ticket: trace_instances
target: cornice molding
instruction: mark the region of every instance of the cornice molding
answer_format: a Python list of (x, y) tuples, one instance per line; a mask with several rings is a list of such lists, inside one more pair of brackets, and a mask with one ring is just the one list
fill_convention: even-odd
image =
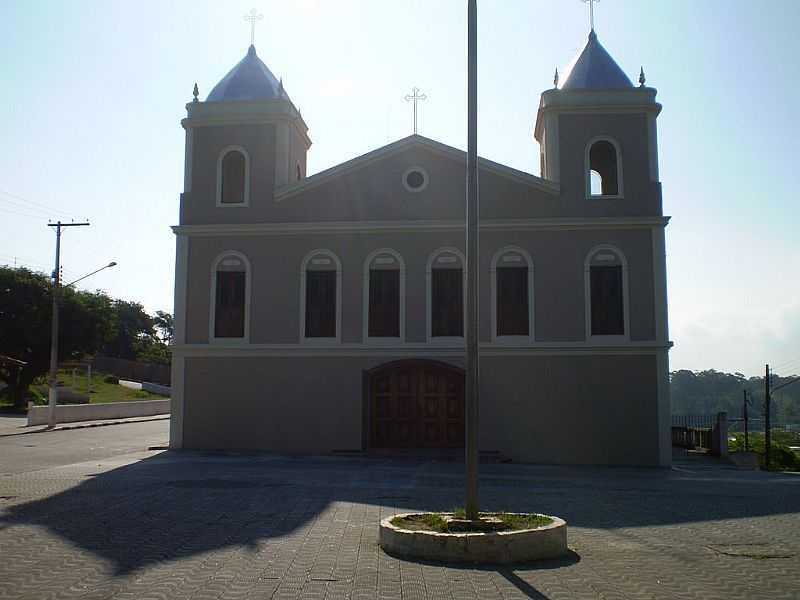
[[(298, 235), (312, 233), (368, 233), (445, 231), (462, 230), (465, 226), (463, 220), (413, 220), (409, 221), (350, 221), (271, 223), (180, 225), (171, 227), (175, 234), (199, 237), (220, 236), (276, 235)], [(485, 220), (480, 223), (480, 230), (485, 231), (597, 230), (614, 229), (649, 229), (655, 227), (666, 227), (671, 217), (600, 217), (591, 219), (581, 218), (552, 218), (530, 219)]]
[[(173, 355), (180, 358), (231, 357), (245, 358), (250, 357), (359, 357), (363, 358), (382, 357), (459, 357), (464, 357), (464, 346), (417, 343), (375, 345), (377, 344), (346, 343), (333, 345), (285, 344), (216, 344), (187, 344), (171, 346)], [(669, 351), (673, 343), (645, 342), (627, 342), (615, 344), (596, 344), (584, 342), (570, 342), (550, 343), (539, 342), (528, 345), (511, 346), (500, 343), (481, 343), (480, 348), (482, 357), (502, 356), (603, 355), (653, 355)]]

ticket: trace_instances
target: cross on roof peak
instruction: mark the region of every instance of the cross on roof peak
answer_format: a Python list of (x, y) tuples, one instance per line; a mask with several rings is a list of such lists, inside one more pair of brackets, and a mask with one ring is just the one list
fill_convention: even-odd
[(594, 4), (601, 0), (580, 0), (584, 3), (589, 5), (589, 12), (590, 30), (594, 32)]
[(263, 20), (264, 16), (258, 12), (256, 8), (252, 8), (249, 13), (242, 18), (246, 21), (249, 21), (251, 25), (251, 46), (254, 46), (255, 32), (255, 26), (257, 21)]

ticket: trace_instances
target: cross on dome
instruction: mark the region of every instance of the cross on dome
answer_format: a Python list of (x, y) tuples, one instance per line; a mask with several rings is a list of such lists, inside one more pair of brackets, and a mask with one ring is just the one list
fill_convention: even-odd
[(590, 30), (593, 31), (594, 29), (594, 4), (600, 0), (580, 0), (584, 3), (589, 5), (589, 10)]
[(250, 22), (251, 26), (251, 46), (254, 45), (255, 32), (255, 28), (257, 21), (263, 20), (264, 17), (263, 14), (258, 13), (257, 9), (252, 8), (249, 13), (249, 14), (244, 16), (243, 19)]

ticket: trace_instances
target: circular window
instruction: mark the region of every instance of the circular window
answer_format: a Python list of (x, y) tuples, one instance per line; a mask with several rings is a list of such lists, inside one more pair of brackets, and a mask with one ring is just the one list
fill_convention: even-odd
[(421, 167), (412, 167), (405, 172), (402, 179), (403, 184), (406, 189), (411, 192), (419, 192), (425, 189), (428, 183), (428, 175)]

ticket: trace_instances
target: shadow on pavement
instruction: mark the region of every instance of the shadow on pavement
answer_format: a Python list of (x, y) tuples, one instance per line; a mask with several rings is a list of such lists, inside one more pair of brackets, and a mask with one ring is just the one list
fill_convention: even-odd
[[(7, 507), (0, 515), (0, 529), (26, 524), (43, 527), (85, 550), (112, 563), (118, 576), (150, 565), (232, 547), (255, 549), (264, 541), (278, 539), (311, 524), (337, 501), (367, 506), (362, 522), (376, 531), (380, 517), (401, 510), (449, 510), (462, 504), (463, 465), (422, 460), (317, 457), (295, 458), (261, 454), (245, 455), (183, 451), (168, 451), (106, 472), (75, 474), (83, 480), (74, 487), (39, 500)], [(484, 510), (533, 511), (562, 516), (572, 528), (617, 528), (675, 524), (800, 512), (800, 477), (723, 470), (691, 471), (558, 467), (498, 464), (481, 466), (481, 503)], [(531, 598), (545, 598), (510, 569), (501, 569), (502, 576)], [(545, 562), (530, 568), (558, 568), (581, 560), (575, 555), (550, 567)]]

